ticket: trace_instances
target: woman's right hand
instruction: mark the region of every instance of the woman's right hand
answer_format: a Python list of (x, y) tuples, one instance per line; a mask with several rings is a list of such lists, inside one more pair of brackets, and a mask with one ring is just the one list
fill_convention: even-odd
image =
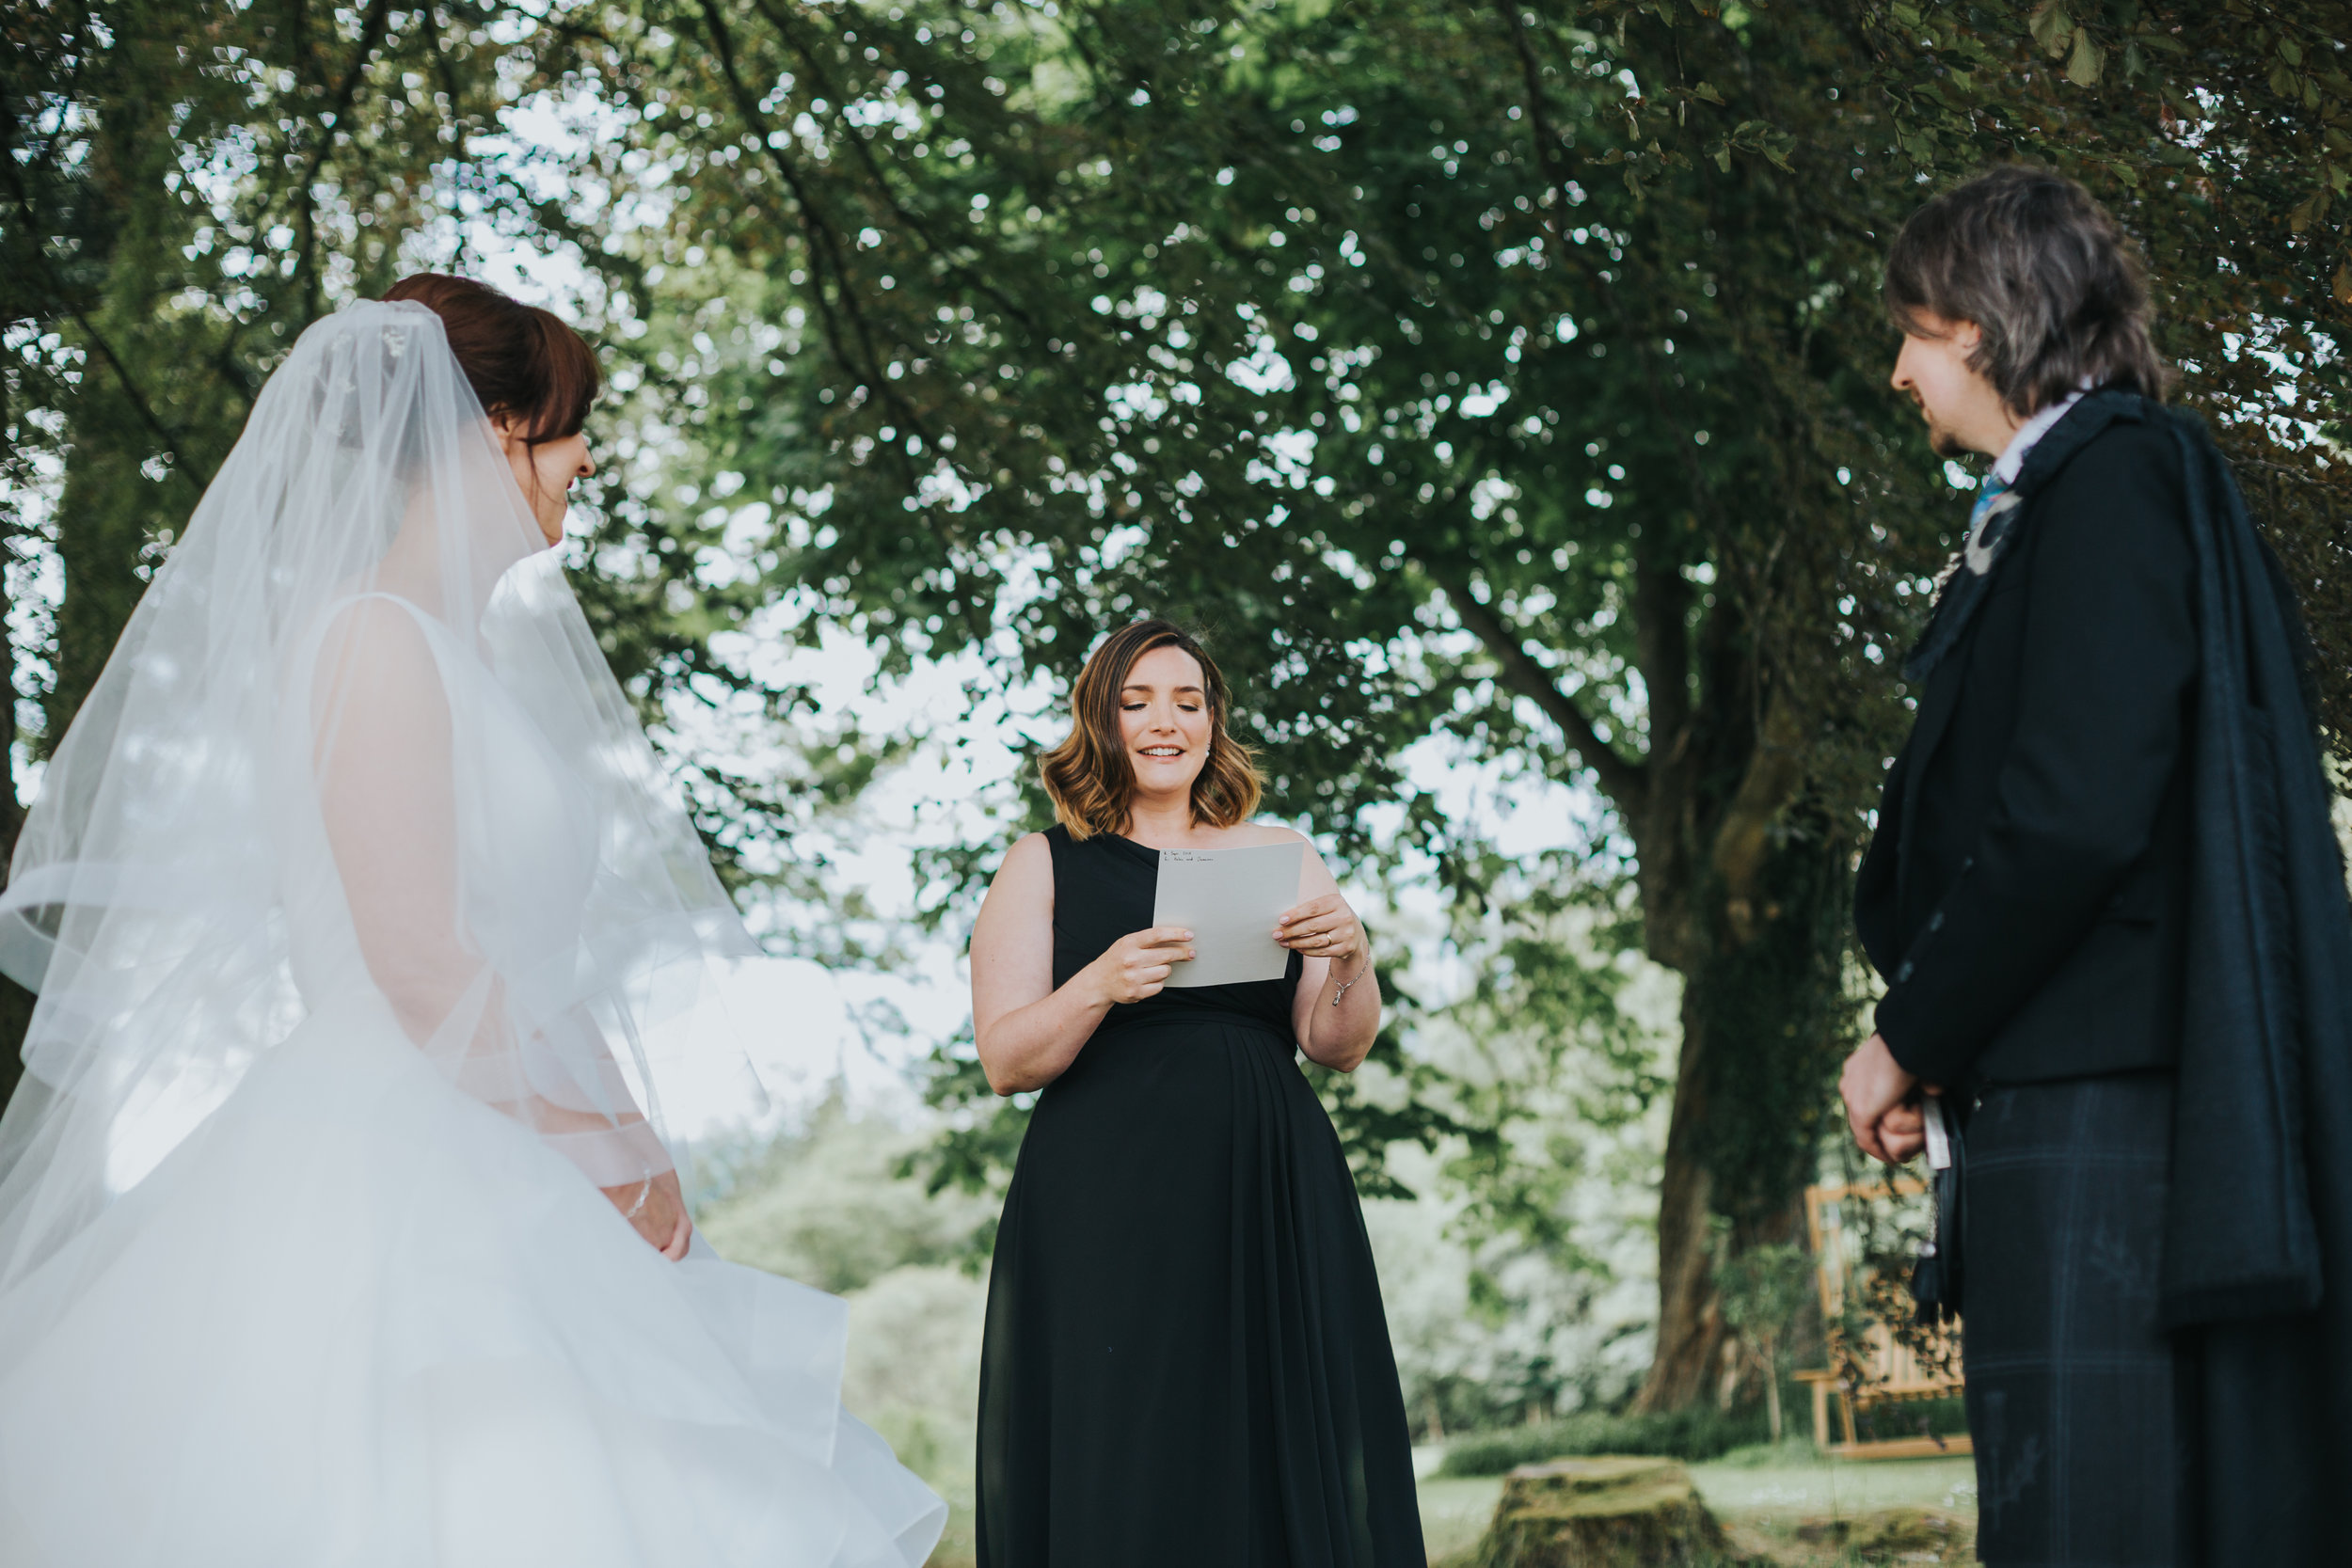
[(1089, 965), (1100, 999), (1113, 1005), (1134, 1003), (1157, 994), (1165, 986), (1174, 962), (1194, 958), (1191, 930), (1177, 927), (1154, 927), (1120, 939)]

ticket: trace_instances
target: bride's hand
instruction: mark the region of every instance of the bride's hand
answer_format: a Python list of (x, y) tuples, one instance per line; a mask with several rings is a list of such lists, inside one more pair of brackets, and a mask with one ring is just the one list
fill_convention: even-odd
[[(669, 1170), (651, 1178), (650, 1189), (644, 1180), (600, 1189), (626, 1218), (633, 1207), (638, 1210), (629, 1222), (642, 1237), (664, 1256), (674, 1261), (685, 1258), (693, 1233), (675, 1170)], [(642, 1208), (638, 1207), (641, 1195), (644, 1197)]]

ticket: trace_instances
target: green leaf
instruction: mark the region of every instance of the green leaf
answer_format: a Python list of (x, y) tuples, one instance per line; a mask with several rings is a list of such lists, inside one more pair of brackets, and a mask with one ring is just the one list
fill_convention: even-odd
[(2053, 0), (2045, 0), (2045, 4), (2033, 14), (2029, 25), (2032, 38), (2054, 58), (2065, 53), (2076, 25), (2063, 7)]
[(2104, 63), (2104, 54), (2091, 40), (2086, 28), (2077, 27), (2074, 31), (2073, 53), (2066, 69), (2066, 75), (2075, 86), (2087, 88), (2096, 86), (2101, 78)]
[(2278, 45), (2278, 54), (2289, 66), (2300, 66), (2303, 62), (2303, 53), (2300, 47), (2293, 39), (2282, 37)]
[(1915, 31), (1922, 24), (1922, 15), (1917, 7), (1903, 0), (1897, 0), (1889, 8), (1889, 15), (1898, 24), (1907, 29)]
[(1732, 149), (1727, 139), (1718, 147), (1713, 154), (1714, 159), (1722, 172), (1728, 174), (1732, 167)]
[(1691, 91), (1692, 96), (1710, 104), (1722, 105), (1725, 101), (1710, 82), (1701, 81)]

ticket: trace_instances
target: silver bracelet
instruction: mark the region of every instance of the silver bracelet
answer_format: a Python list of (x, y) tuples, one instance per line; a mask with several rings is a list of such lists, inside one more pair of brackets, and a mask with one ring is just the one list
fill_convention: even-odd
[(1338, 984), (1333, 996), (1331, 1005), (1336, 1008), (1340, 1006), (1348, 990), (1359, 980), (1369, 969), (1369, 954), (1367, 949), (1364, 964), (1358, 974), (1347, 980)]
[(652, 1179), (652, 1174), (648, 1167), (645, 1171), (644, 1185), (639, 1196), (633, 1204), (625, 1213), (625, 1219), (632, 1221), (644, 1211), (649, 1199)]

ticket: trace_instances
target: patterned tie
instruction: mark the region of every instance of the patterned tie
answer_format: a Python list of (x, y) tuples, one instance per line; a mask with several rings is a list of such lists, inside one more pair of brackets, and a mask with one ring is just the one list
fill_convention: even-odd
[(2009, 489), (2009, 483), (1995, 471), (1988, 471), (1980, 481), (1973, 503), (1970, 520), (1972, 536), (1982, 522), (1995, 499)]

